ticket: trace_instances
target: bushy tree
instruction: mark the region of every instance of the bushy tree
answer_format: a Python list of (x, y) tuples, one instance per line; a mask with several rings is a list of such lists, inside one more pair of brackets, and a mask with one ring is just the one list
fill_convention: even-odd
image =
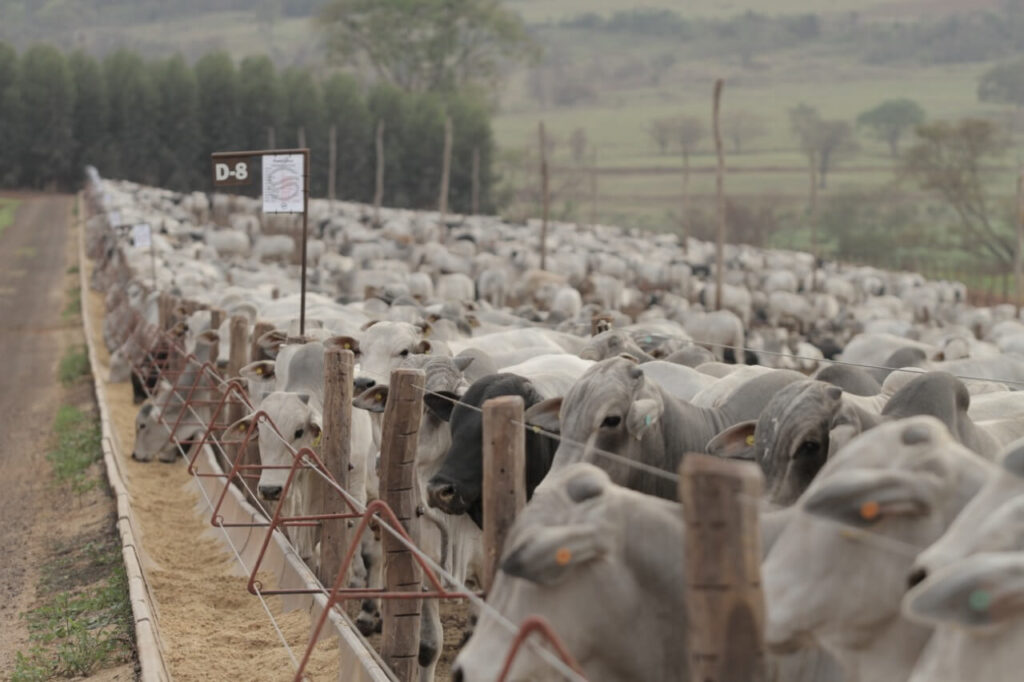
[(18, 56), (14, 49), (6, 43), (0, 42), (0, 183), (10, 185), (17, 184), (21, 173), (21, 153), (24, 137), (21, 127), (23, 120), (18, 78)]
[(978, 97), (982, 101), (1013, 105), (1019, 107), (1024, 106), (1024, 59), (1011, 62), (999, 64), (986, 71), (980, 78), (978, 88)]
[(180, 55), (152, 64), (153, 78), (159, 98), (156, 121), (157, 145), (155, 152), (157, 160), (159, 184), (177, 190), (187, 190), (199, 185), (201, 166), (196, 163), (202, 141), (198, 118), (198, 94), (195, 74)]
[(20, 94), (24, 119), (22, 130), (24, 141), (22, 161), (23, 181), (34, 188), (54, 187), (68, 178), (73, 158), (72, 126), (74, 109), (74, 86), (71, 72), (63, 55), (52, 46), (38, 45), (27, 50), (22, 57), (20, 67), (21, 77)]
[(841, 120), (824, 120), (816, 109), (805, 104), (801, 104), (790, 110), (791, 127), (799, 141), (801, 149), (807, 157), (821, 189), (826, 187), (827, 174), (843, 156), (850, 154), (857, 149), (852, 127), (849, 122)]
[(322, 93), (318, 84), (307, 69), (288, 69), (282, 75), (282, 83), (286, 107), (283, 125), (283, 134), (279, 133), (277, 138), (279, 146), (300, 146), (299, 131), (303, 132), (306, 146), (319, 151), (311, 157), (311, 189), (315, 194), (322, 195), (326, 193), (326, 179), (328, 160), (326, 152), (327, 140), (324, 123), (324, 109)]
[(375, 126), (371, 118), (361, 87), (354, 78), (342, 74), (335, 74), (323, 84), (325, 123), (329, 128), (332, 124), (336, 130), (337, 160), (336, 195), (360, 201), (371, 201), (373, 193), (373, 154), (372, 143), (375, 133)]
[(109, 123), (108, 118), (109, 106), (105, 81), (99, 63), (92, 57), (78, 50), (67, 58), (74, 82), (75, 97), (72, 128), (73, 146), (71, 177), (72, 184), (78, 181), (86, 165), (93, 165), (102, 170), (108, 166), (109, 143), (108, 132)]
[(234, 63), (229, 55), (223, 52), (216, 52), (205, 55), (195, 64), (195, 72), (198, 90), (198, 109), (199, 121), (202, 132), (202, 142), (199, 153), (201, 160), (209, 164), (209, 154), (219, 151), (238, 150), (241, 145), (241, 136), (236, 123), (239, 117), (238, 86), (237, 74)]
[(283, 88), (273, 63), (266, 55), (245, 57), (239, 66), (238, 77), (238, 111), (237, 122), (239, 146), (248, 149), (262, 149), (268, 146), (268, 128), (280, 129), (284, 119), (285, 105)]
[(875, 137), (889, 146), (890, 154), (895, 159), (899, 156), (899, 142), (903, 136), (925, 121), (926, 115), (924, 109), (914, 101), (904, 98), (884, 101), (874, 108), (863, 112), (857, 117), (857, 125), (869, 129)]
[(138, 54), (122, 49), (110, 54), (103, 62), (109, 105), (109, 139), (113, 141), (110, 169), (100, 169), (107, 174), (149, 184), (157, 182), (157, 173), (153, 153), (159, 144), (155, 123), (159, 98), (146, 65)]

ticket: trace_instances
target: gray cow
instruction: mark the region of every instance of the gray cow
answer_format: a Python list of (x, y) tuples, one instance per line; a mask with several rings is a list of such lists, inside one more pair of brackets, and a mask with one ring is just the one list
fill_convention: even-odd
[[(532, 614), (545, 618), (583, 668), (586, 678), (594, 682), (664, 681), (685, 682), (689, 680), (683, 546), (684, 526), (679, 505), (613, 485), (606, 473), (589, 464), (576, 463), (550, 475), (537, 490), (530, 503), (516, 521), (504, 548), (501, 567), (486, 601), (506, 619), (517, 625)], [(496, 680), (515, 633), (488, 610), (484, 610), (473, 635), (455, 661), (454, 679), (469, 682)], [(563, 676), (528, 648), (523, 648), (508, 679), (525, 680), (564, 680)]]
[[(661, 476), (650, 467), (673, 473), (686, 452), (704, 452), (708, 443), (717, 433), (737, 422), (756, 418), (774, 393), (786, 385), (803, 377), (798, 372), (774, 371), (755, 377), (734, 392), (719, 408), (700, 408), (671, 396), (655, 382), (647, 380), (641, 367), (630, 358), (618, 357), (596, 363), (575, 383), (563, 400), (548, 401), (547, 409), (531, 409), (531, 422), (552, 431), (559, 430), (563, 439), (554, 457), (552, 471), (577, 461), (591, 461), (609, 472), (613, 481), (629, 488), (668, 499), (676, 499), (676, 486), (672, 477)], [(609, 452), (642, 465), (638, 467), (604, 455)], [(553, 419), (557, 409), (558, 421)]]

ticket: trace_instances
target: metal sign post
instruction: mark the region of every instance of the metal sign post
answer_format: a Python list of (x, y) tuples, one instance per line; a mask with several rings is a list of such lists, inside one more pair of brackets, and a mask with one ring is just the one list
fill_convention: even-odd
[(211, 154), (214, 187), (251, 185), (253, 181), (251, 161), (255, 156), (262, 159), (262, 188), (264, 213), (302, 213), (300, 323), (299, 334), (304, 336), (305, 326), (308, 219), (308, 210), (310, 171), (310, 150), (304, 147), (296, 149), (217, 152)]

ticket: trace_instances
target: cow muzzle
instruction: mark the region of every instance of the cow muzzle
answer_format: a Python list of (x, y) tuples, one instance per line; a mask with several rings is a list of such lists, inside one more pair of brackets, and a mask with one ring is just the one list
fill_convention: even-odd
[(259, 491), (261, 498), (267, 501), (277, 501), (280, 497), (282, 490), (282, 486), (263, 486), (259, 486)]

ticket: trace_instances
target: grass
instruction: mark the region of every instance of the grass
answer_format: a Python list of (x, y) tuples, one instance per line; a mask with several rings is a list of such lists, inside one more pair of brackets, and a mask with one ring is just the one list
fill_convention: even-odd
[(55, 420), (54, 430), (56, 442), (52, 449), (47, 453), (47, 458), (51, 463), (57, 482), (69, 486), (72, 492), (79, 494), (89, 491), (98, 485), (99, 480), (90, 474), (90, 466), (102, 458), (100, 425), (95, 416), (70, 405), (62, 405), (58, 410)]
[[(102, 668), (130, 661), (133, 655), (134, 640), (127, 580), (116, 535), (109, 534), (97, 541), (58, 550), (56, 558), (45, 567), (39, 588), (52, 593), (42, 604), (23, 615), (27, 621), (31, 645), (28, 653), (18, 652), (12, 682), (33, 682), (61, 677), (82, 677)], [(100, 577), (83, 586), (81, 576)], [(69, 583), (70, 589), (53, 589)]]
[(58, 366), (58, 377), (60, 381), (65, 387), (69, 387), (73, 385), (80, 379), (90, 374), (90, 365), (88, 356), (84, 345), (67, 349)]
[(19, 200), (4, 198), (0, 198), (0, 235), (13, 221), (15, 212), (19, 203)]
[(76, 286), (68, 290), (68, 301), (62, 313), (62, 318), (67, 321), (72, 319), (81, 314), (81, 288)]

